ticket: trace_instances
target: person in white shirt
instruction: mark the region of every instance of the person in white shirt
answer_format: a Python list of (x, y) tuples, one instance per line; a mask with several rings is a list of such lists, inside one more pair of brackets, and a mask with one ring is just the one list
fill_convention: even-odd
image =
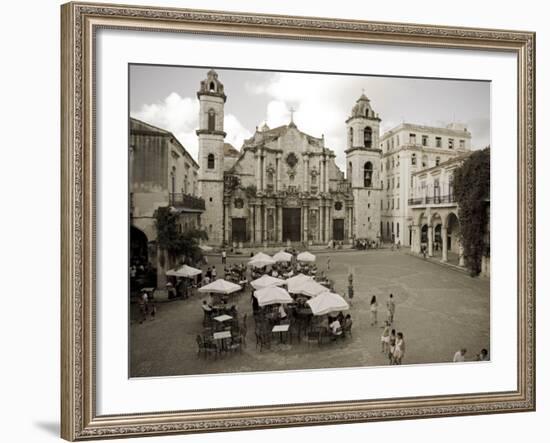
[(279, 310), (278, 310), (280, 318), (283, 319), (287, 317), (287, 314), (282, 304), (279, 306)]
[(341, 324), (338, 320), (334, 320), (329, 326), (333, 335), (338, 336), (342, 334), (342, 331)]
[(466, 348), (462, 348), (454, 354), (453, 362), (464, 362), (465, 360), (465, 355), (467, 351)]
[(212, 281), (215, 281), (217, 277), (217, 272), (215, 266), (213, 266), (211, 273), (212, 277)]

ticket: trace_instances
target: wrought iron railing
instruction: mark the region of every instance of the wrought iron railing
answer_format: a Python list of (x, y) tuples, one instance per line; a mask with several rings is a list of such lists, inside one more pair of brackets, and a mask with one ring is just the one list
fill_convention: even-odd
[(194, 196), (188, 194), (180, 193), (170, 193), (169, 197), (171, 206), (182, 207), (189, 208), (187, 209), (205, 210), (205, 203), (204, 199)]
[(448, 194), (446, 195), (442, 195), (419, 197), (412, 198), (408, 199), (408, 205), (411, 206), (418, 205), (441, 204), (456, 203), (455, 194)]

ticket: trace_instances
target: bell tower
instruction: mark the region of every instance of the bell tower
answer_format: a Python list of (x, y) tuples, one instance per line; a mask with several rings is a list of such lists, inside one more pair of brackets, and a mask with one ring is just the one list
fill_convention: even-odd
[(221, 244), (223, 240), (223, 200), (224, 178), (224, 141), (226, 134), (224, 130), (224, 105), (227, 98), (224, 92), (224, 85), (219, 81), (217, 72), (212, 69), (207, 74), (206, 79), (202, 80), (197, 95), (200, 103), (199, 116), (199, 128), (196, 132), (199, 146), (198, 159), (199, 167), (199, 191), (201, 196), (205, 201), (206, 209), (202, 216), (202, 226), (207, 231), (210, 243)]
[(381, 180), (380, 167), (382, 151), (379, 147), (380, 129), (381, 120), (378, 114), (374, 112), (367, 96), (363, 93), (356, 102), (352, 109), (350, 117), (346, 120), (347, 140), (346, 158), (347, 164), (347, 177), (351, 185), (354, 198), (354, 222), (356, 237), (377, 240), (379, 235), (380, 219)]

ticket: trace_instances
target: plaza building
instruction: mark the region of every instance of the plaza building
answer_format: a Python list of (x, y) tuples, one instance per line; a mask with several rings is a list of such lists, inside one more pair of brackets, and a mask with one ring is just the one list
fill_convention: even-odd
[(164, 279), (164, 268), (168, 263), (160, 263), (156, 245), (157, 233), (155, 222), (155, 212), (160, 207), (171, 207), (172, 211), (178, 214), (178, 225), (181, 232), (190, 229), (201, 228), (201, 215), (205, 209), (204, 200), (198, 196), (198, 164), (171, 132), (130, 117), (129, 170), (130, 226), (130, 262), (148, 263), (157, 269), (157, 274), (160, 279)]
[[(224, 105), (227, 99), (223, 85), (215, 71), (211, 69), (201, 84), (197, 94), (200, 104), (199, 128), (196, 132), (199, 143), (199, 179), (200, 193), (207, 205), (203, 218), (203, 226), (207, 230), (210, 244), (244, 245), (301, 244), (326, 244), (331, 241), (351, 242), (355, 235), (354, 194), (351, 183), (335, 163), (336, 154), (325, 143), (324, 136), (317, 137), (301, 131), (291, 118), (289, 124), (270, 129), (266, 124), (256, 129), (254, 135), (245, 141), (238, 152), (224, 141), (226, 134), (224, 130)], [(376, 158), (377, 148), (361, 154), (358, 148), (351, 161), (356, 162), (372, 157), (372, 164), (378, 164)], [(360, 179), (357, 171), (357, 188), (362, 188), (364, 183)], [(372, 146), (376, 146), (377, 132), (372, 138)], [(351, 125), (355, 125), (358, 135), (360, 125), (354, 121)], [(379, 124), (372, 113), (373, 123)]]
[[(428, 256), (438, 258), (443, 262), (451, 262), (461, 267), (465, 265), (463, 248), (460, 241), (459, 205), (456, 200), (454, 190), (454, 172), (456, 168), (461, 166), (470, 153), (468, 152), (457, 156), (438, 165), (416, 172), (412, 176), (412, 186), (408, 206), (411, 212), (411, 220), (408, 227), (411, 233), (411, 252), (420, 253), (424, 247)], [(487, 220), (484, 242), (486, 246), (486, 253), (482, 256), (481, 275), (490, 277), (490, 200), (486, 201)]]
[(305, 133), (298, 128), (292, 118), (287, 125), (271, 128), (264, 124), (238, 150), (225, 142), (224, 119), (224, 106), (227, 99), (223, 84), (214, 70), (209, 70), (196, 95), (200, 103), (199, 128), (197, 132), (199, 144), (199, 176), (200, 192), (206, 203), (203, 223), (211, 243), (221, 245), (324, 244), (333, 241), (351, 243), (356, 239), (391, 242), (407, 246), (412, 245), (412, 211), (408, 202), (411, 197), (413, 174), (431, 168), (469, 152), (471, 147), (471, 134), (463, 124), (455, 123), (440, 128), (403, 123), (380, 136), (381, 119), (364, 93), (358, 98), (345, 122), (347, 132), (346, 149), (346, 174), (336, 164), (334, 150), (325, 144), (324, 138)]
[(383, 241), (397, 243), (406, 246), (411, 246), (413, 239), (413, 224), (412, 210), (408, 202), (413, 196), (413, 177), (420, 171), (436, 167), (450, 160), (462, 157), (471, 150), (471, 135), (466, 126), (458, 123), (452, 123), (443, 128), (418, 125), (407, 123), (403, 123), (383, 134), (380, 141), (381, 155), (381, 179), (380, 186), (382, 190), (380, 202), (380, 226), (379, 230)]

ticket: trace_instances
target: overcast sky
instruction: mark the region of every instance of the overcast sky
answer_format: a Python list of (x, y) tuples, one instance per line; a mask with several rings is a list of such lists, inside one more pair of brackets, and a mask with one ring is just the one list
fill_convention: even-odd
[[(443, 126), (453, 121), (466, 124), (472, 135), (472, 149), (480, 149), (490, 144), (490, 82), (477, 81), (401, 78), (368, 76), (251, 71), (215, 68), (224, 87), (227, 98), (225, 109), (225, 122), (226, 140), (239, 150), (244, 139), (252, 135), (256, 127), (266, 122), (272, 128), (290, 122), (290, 107), (295, 108), (294, 121), (300, 130), (317, 137), (325, 135), (327, 146), (336, 152), (338, 165), (345, 165), (346, 121), (354, 104), (363, 91), (369, 97), (373, 110), (379, 113), (381, 120), (381, 133), (403, 122), (435, 126)], [(131, 116), (173, 132), (195, 159), (198, 152), (197, 130), (199, 105), (196, 92), (210, 67), (197, 68), (133, 65), (130, 69), (130, 110)]]

